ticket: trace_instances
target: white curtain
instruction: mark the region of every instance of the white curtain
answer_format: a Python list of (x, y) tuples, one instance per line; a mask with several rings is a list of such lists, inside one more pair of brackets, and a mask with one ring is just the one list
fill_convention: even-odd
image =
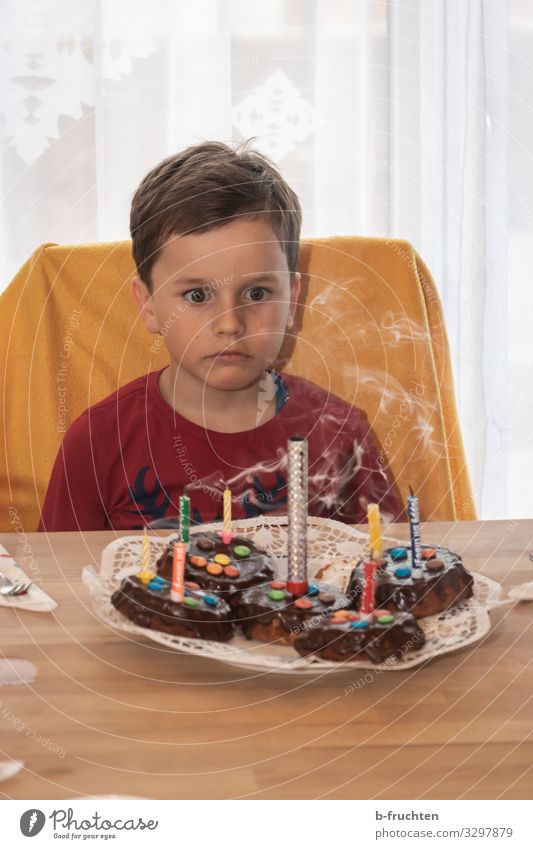
[[(513, 430), (524, 426), (509, 416), (510, 354), (515, 339), (506, 309), (510, 297), (507, 249), (511, 232), (507, 207), (510, 185), (507, 116), (509, 105), (509, 31), (517, 21), (505, 0), (333, 0), (153, 0), (149, 5), (139, 0), (40, 0), (4, 0), (1, 85), (3, 286), (39, 242), (82, 242), (127, 238), (130, 197), (142, 175), (162, 157), (207, 137), (228, 141), (256, 136), (256, 146), (273, 158), (301, 198), (304, 209), (304, 235), (355, 234), (401, 237), (411, 241), (427, 262), (441, 291), (450, 339), (462, 427), (480, 515), (487, 518), (533, 514), (533, 489), (521, 482), (519, 499), (513, 497), (524, 462), (517, 458)], [(514, 227), (522, 233), (532, 226), (526, 193)], [(521, 457), (533, 459), (526, 439)], [(521, 395), (529, 377), (523, 374)]]

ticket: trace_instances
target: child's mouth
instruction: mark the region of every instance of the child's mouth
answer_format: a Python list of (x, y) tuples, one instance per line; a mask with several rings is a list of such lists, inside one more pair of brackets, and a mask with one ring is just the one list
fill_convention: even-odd
[(209, 359), (220, 362), (242, 362), (249, 359), (249, 355), (239, 352), (224, 351), (219, 353), (209, 356)]

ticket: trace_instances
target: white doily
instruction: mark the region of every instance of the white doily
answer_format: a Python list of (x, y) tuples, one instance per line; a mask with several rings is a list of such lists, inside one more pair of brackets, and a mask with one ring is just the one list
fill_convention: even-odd
[[(84, 567), (82, 578), (91, 593), (94, 611), (103, 622), (125, 633), (139, 635), (179, 651), (254, 670), (304, 674), (318, 674), (327, 670), (344, 671), (356, 668), (388, 670), (407, 669), (423, 663), (436, 656), (465, 647), (479, 640), (490, 630), (491, 624), (488, 611), (501, 597), (501, 585), (484, 576), (474, 573), (474, 596), (442, 614), (419, 620), (427, 640), (420, 650), (407, 653), (399, 660), (391, 659), (379, 665), (364, 659), (346, 662), (327, 661), (313, 656), (302, 657), (290, 646), (273, 646), (236, 636), (228, 644), (176, 636), (140, 627), (134, 624), (110, 604), (110, 597), (126, 575), (139, 571), (142, 548), (142, 535), (114, 539), (102, 552), (100, 570), (97, 574), (91, 566)], [(318, 578), (344, 590), (354, 565), (367, 551), (367, 535), (336, 521), (309, 517), (308, 522), (308, 569), (310, 578)], [(287, 551), (287, 518), (283, 516), (236, 521), (231, 526), (235, 534), (247, 536), (273, 556), (280, 578), (285, 576)], [(150, 551), (153, 565), (167, 546), (169, 535), (160, 538), (151, 537)], [(220, 530), (221, 523), (200, 526), (198, 532)], [(400, 540), (384, 539), (385, 546), (399, 544)]]

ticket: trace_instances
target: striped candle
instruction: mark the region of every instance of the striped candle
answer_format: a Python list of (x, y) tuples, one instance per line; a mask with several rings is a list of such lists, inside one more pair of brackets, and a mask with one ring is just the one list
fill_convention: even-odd
[(303, 595), (308, 591), (307, 570), (307, 513), (308, 491), (308, 449), (307, 440), (302, 437), (291, 437), (288, 442), (288, 566), (287, 591), (297, 596)]
[(180, 541), (184, 543), (188, 544), (190, 539), (190, 497), (186, 495), (181, 495), (179, 498), (179, 525)]
[(410, 487), (410, 494), (407, 500), (407, 509), (410, 528), (412, 563), (412, 578), (422, 578), (422, 568), (423, 564), (421, 550), (420, 523), (419, 503), (418, 497), (414, 495), (413, 491)]
[(150, 570), (150, 544), (146, 526), (145, 525), (142, 543), (142, 562), (141, 567), (143, 573), (148, 573)]
[(224, 531), (231, 531), (232, 512), (231, 499), (231, 491), (226, 485), (223, 495), (223, 505), (224, 527)]
[(360, 610), (361, 614), (371, 614), (375, 607), (376, 572), (379, 565), (378, 561), (369, 559), (363, 562), (363, 583)]
[(377, 560), (380, 560), (382, 555), (382, 544), (381, 527), (380, 512), (378, 504), (369, 503), (367, 509), (367, 514), (369, 533), (369, 546), (372, 557)]
[(185, 575), (186, 543), (182, 542), (174, 542), (173, 557), (171, 599), (175, 602), (183, 602), (185, 593), (184, 579)]

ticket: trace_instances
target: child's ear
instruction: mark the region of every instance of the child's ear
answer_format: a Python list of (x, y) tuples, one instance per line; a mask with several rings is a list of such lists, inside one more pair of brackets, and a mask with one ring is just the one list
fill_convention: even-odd
[(290, 290), (291, 288), (290, 297), (290, 301), (289, 316), (287, 322), (287, 326), (290, 330), (294, 323), (294, 319), (301, 287), (301, 275), (297, 271), (291, 274)]
[(147, 330), (152, 333), (158, 333), (160, 330), (159, 322), (154, 312), (153, 307), (152, 295), (147, 286), (137, 275), (132, 278), (131, 289), (132, 297), (145, 324)]

